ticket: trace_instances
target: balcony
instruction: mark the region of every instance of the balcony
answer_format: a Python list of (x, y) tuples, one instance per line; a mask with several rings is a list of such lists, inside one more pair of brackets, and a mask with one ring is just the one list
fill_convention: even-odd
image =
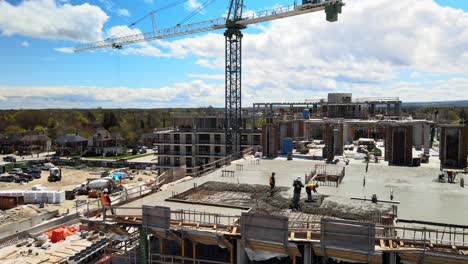
[(156, 154), (156, 155), (163, 156), (180, 156), (181, 154), (181, 152), (179, 151), (163, 151), (161, 152)]
[(199, 151), (198, 154), (200, 156), (213, 156), (213, 154), (209, 151)]
[(199, 139), (198, 142), (200, 144), (210, 144), (210, 140), (203, 140)]
[(186, 139), (185, 142), (185, 144), (192, 144), (192, 140), (190, 139)]

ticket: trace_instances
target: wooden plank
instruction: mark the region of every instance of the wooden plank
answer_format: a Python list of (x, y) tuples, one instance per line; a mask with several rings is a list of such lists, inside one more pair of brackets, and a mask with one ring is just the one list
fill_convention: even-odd
[(291, 240), (294, 240), (295, 234), (294, 232), (291, 232), (290, 237)]
[(309, 231), (307, 231), (307, 240), (311, 240), (311, 232)]
[(237, 232), (237, 226), (233, 228), (232, 233), (232, 234), (236, 234)]
[(381, 239), (380, 240), (380, 246), (382, 249), (386, 248), (385, 241)]
[(391, 249), (395, 248), (393, 246), (393, 241), (391, 240), (389, 240), (389, 245), (390, 249)]

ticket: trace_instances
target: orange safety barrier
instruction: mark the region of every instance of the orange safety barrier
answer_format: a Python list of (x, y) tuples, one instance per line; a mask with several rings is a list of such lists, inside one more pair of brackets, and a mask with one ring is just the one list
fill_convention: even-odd
[(73, 234), (77, 231), (77, 228), (72, 226), (66, 226), (58, 228), (44, 233), (48, 236), (52, 243), (56, 243), (66, 239), (65, 238)]

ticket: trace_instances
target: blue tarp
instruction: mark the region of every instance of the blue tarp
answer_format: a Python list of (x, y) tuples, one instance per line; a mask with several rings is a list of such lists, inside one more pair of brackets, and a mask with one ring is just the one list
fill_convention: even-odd
[(111, 173), (113, 174), (111, 175), (114, 180), (117, 181), (118, 181), (125, 178), (125, 174), (120, 172), (113, 172), (115, 173)]

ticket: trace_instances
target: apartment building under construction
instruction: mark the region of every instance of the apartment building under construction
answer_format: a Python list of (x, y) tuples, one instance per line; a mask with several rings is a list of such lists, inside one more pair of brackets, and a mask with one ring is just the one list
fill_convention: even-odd
[[(153, 141), (158, 149), (158, 167), (161, 169), (169, 169), (175, 167), (186, 166), (188, 170), (194, 167), (201, 166), (212, 163), (227, 156), (224, 120), (224, 116), (216, 115), (209, 115), (205, 116), (179, 116), (174, 118), (172, 128), (161, 131), (156, 131), (153, 136)], [(262, 139), (261, 130), (254, 128), (247, 128), (247, 121), (251, 119), (244, 116), (242, 131), (240, 140), (242, 148), (251, 148), (257, 151), (261, 151)]]

